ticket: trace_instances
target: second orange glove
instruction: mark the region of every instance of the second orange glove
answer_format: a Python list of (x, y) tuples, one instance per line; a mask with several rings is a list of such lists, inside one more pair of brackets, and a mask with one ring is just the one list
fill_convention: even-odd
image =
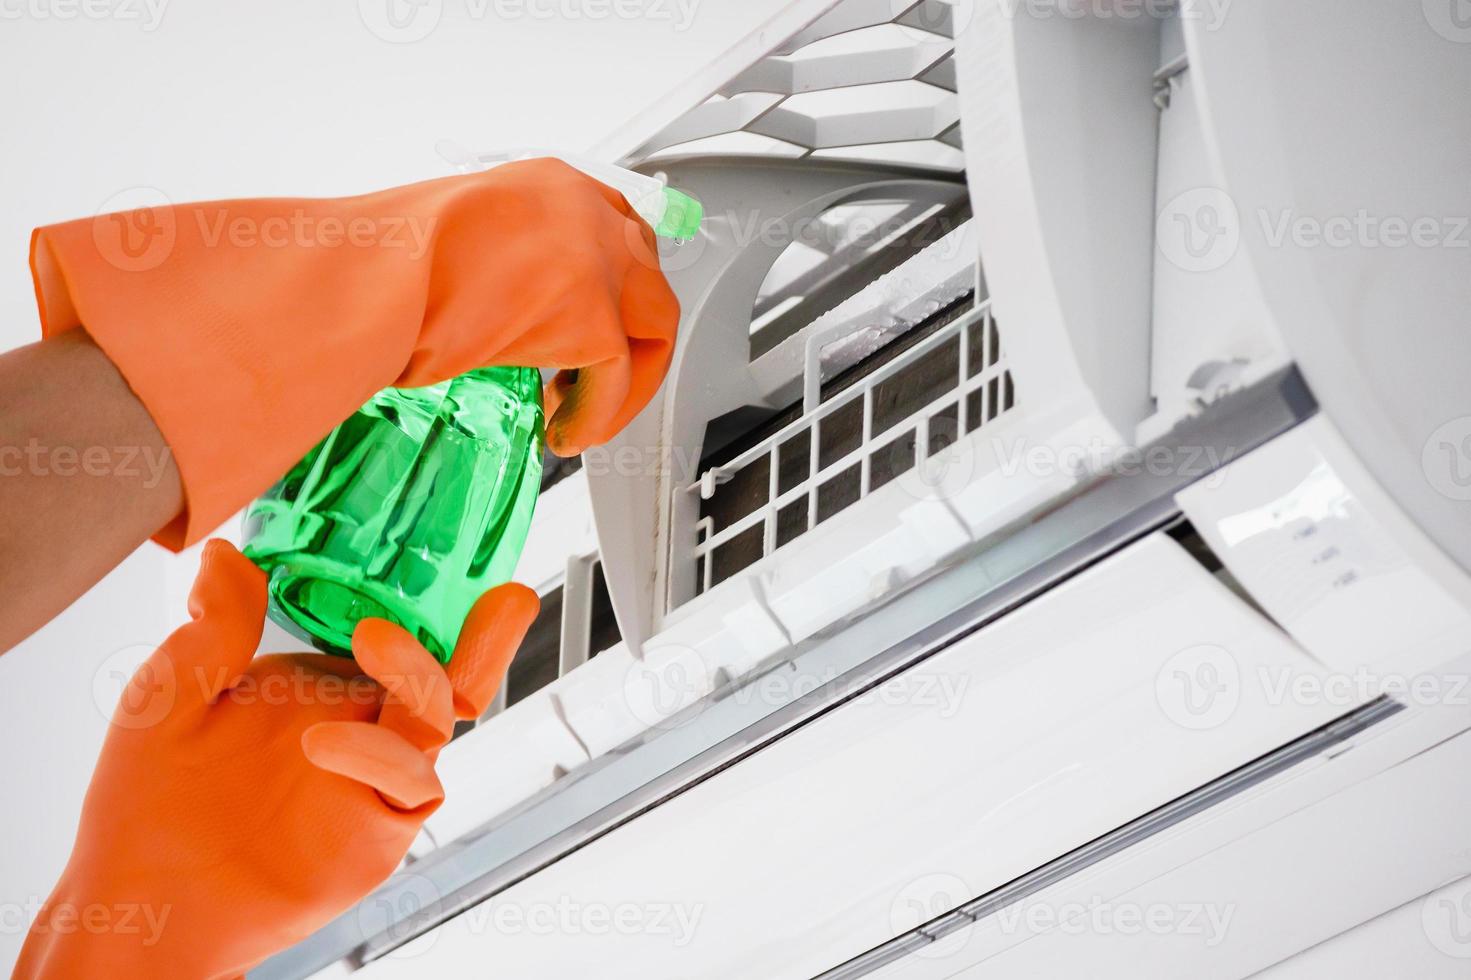
[(16, 968), (15, 977), (231, 978), (306, 936), (354, 904), (391, 873), (444, 795), (433, 768), (438, 750), (449, 740), (455, 719), (477, 718), (488, 704), (539, 604), (524, 586), (506, 585), (487, 593), (471, 612), (447, 670), (401, 628), (380, 620), (364, 620), (353, 638), (355, 661), (315, 653), (252, 657), (260, 638), (266, 603), (266, 576), (227, 542), (210, 542), (189, 603), (193, 620), (172, 634), (131, 678), (116, 712), (87, 793), (74, 850), (57, 887), (36, 918)]

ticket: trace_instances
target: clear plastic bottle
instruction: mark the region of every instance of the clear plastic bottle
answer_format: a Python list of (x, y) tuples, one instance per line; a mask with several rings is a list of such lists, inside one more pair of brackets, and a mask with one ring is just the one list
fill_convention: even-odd
[(332, 432), (246, 511), (244, 552), (269, 574), (270, 616), (281, 625), (326, 652), (350, 655), (350, 638), (357, 621), (369, 616), (385, 618), (407, 628), (440, 660), (447, 663), (466, 615), (482, 592), (511, 578), (527, 533), (540, 487), (543, 427), (539, 372), (529, 368), (486, 368), (429, 387), (385, 390)]

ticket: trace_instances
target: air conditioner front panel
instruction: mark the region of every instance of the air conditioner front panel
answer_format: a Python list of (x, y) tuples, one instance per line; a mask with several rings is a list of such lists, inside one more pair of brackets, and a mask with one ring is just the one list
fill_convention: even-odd
[[(1013, 980), (1078, 977), (1094, 980), (1133, 980), (1140, 977), (1240, 978), (1262, 976), (1262, 980), (1352, 976), (1410, 978), (1465, 977), (1471, 942), (1459, 928), (1471, 886), (1471, 858), (1465, 847), (1464, 816), (1471, 808), (1471, 786), (1457, 776), (1471, 763), (1471, 733), (1447, 737), (1443, 720), (1406, 714), (1365, 732), (1334, 754), (1266, 786), (1236, 805), (1207, 814), (1166, 841), (1118, 855), (1109, 865), (1036, 894), (889, 966), (864, 974), (865, 980)], [(1291, 957), (1407, 902), (1415, 922), (1395, 962), (1377, 955), (1338, 973), (1301, 973), (1287, 967)], [(1452, 730), (1471, 722), (1463, 706)], [(1397, 753), (1379, 753), (1382, 742), (1396, 745)], [(1414, 814), (1413, 832), (1406, 827), (1406, 814)]]
[[(1317, 665), (1164, 534), (1151, 535), (1029, 604), (463, 914), (400, 954), (370, 965), (366, 977), (415, 976), (493, 963), (510, 976), (719, 977), (738, 961), (750, 976), (808, 978), (987, 891), (1322, 724), (1341, 708), (1273, 703), (1267, 678), (1317, 673)], [(570, 905), (576, 914), (665, 915), (665, 929), (569, 930), (550, 943), (529, 929), (499, 929), (497, 915), (519, 917)], [(1225, 691), (1200, 684), (1228, 662), (1238, 666)], [(669, 924), (694, 921), (687, 933)]]

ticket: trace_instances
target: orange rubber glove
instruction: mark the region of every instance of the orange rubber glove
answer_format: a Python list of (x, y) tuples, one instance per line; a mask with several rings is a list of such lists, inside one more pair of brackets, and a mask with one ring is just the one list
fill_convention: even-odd
[(678, 303), (659, 268), (653, 233), (620, 194), (557, 160), (534, 160), (341, 200), (264, 199), (153, 207), (41, 228), (32, 235), (31, 264), (45, 335), (83, 326), (131, 385), (171, 447), (184, 484), (186, 508), (155, 540), (174, 549), (198, 540), (277, 479), (332, 428), (384, 387), (432, 384), (482, 366), (511, 365), (564, 369), (547, 388), (548, 445), (566, 456), (614, 436), (656, 393), (670, 361), (678, 318)]
[(316, 930), (366, 895), (398, 866), (416, 832), (444, 796), (432, 766), (456, 719), (476, 718), (488, 704), (538, 605), (535, 592), (515, 584), (489, 591), (471, 611), (447, 672), (407, 632), (382, 620), (364, 620), (355, 631), (353, 660), (317, 654), (254, 656), (266, 607), (266, 576), (231, 545), (212, 540), (189, 601), (193, 620), (172, 634), (130, 680), (113, 719), (85, 800), (74, 850), (59, 883), (32, 926), (15, 977), (204, 978), (235, 976)]

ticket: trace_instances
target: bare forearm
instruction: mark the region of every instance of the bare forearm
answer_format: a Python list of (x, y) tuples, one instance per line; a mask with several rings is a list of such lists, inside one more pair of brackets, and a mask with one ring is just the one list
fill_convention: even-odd
[(82, 330), (72, 330), (45, 341), (0, 354), (0, 596), (0, 652), (9, 649), (66, 607), (182, 509), (180, 478), (161, 432), (110, 361)]

